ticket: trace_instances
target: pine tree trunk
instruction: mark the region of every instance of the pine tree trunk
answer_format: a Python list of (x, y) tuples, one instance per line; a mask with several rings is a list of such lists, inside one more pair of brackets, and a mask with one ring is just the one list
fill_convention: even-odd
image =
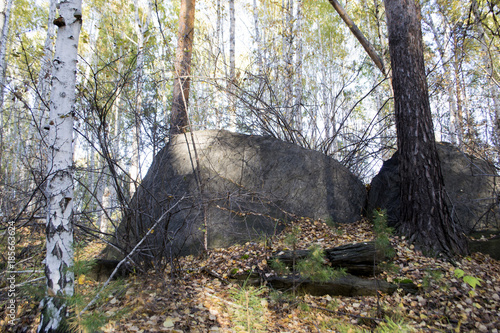
[(186, 132), (188, 124), (188, 106), (190, 87), (191, 65), (192, 51), (194, 34), (195, 0), (182, 0), (179, 19), (179, 23), (178, 42), (176, 54), (176, 59), (174, 67), (175, 75), (174, 80), (173, 99), (170, 123), (170, 136)]
[(468, 253), (466, 240), (457, 223), (453, 221), (446, 205), (443, 178), (436, 146), (430, 108), (423, 53), (423, 46), (420, 22), (420, 9), (414, 0), (385, 0), (393, 78), (399, 157), (399, 169), (401, 185), (401, 204), (400, 231), (430, 255), (441, 253), (448, 255)]
[(49, 161), (46, 193), (48, 205), (47, 214), (46, 241), (47, 245), (45, 271), (47, 282), (47, 295), (42, 302), (42, 312), (38, 332), (61, 332), (68, 331), (66, 319), (67, 315), (67, 297), (73, 296), (74, 280), (74, 275), (71, 269), (73, 265), (73, 187), (72, 179), (73, 175), (73, 124), (78, 40), (82, 23), (81, 0), (71, 0), (60, 3), (59, 16), (54, 22), (58, 27), (58, 31), (55, 50), (49, 122)]

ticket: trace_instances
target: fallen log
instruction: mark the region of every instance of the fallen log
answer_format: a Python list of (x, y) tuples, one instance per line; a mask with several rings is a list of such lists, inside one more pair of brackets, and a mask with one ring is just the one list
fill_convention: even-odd
[(282, 291), (291, 291), (295, 289), (295, 292), (300, 295), (307, 294), (314, 296), (321, 296), (325, 295), (336, 296), (346, 296), (350, 297), (359, 296), (375, 296), (378, 292), (386, 294), (393, 294), (399, 287), (406, 293), (414, 294), (418, 292), (419, 288), (412, 282), (407, 281), (397, 284), (390, 283), (382, 280), (367, 279), (349, 275), (325, 282), (319, 282), (297, 276), (284, 276), (276, 275), (268, 276), (255, 272), (248, 274), (241, 274), (230, 277), (230, 281), (236, 283), (246, 286), (256, 286), (267, 285), (274, 289)]
[[(338, 267), (345, 268), (347, 272), (354, 275), (367, 276), (379, 273), (379, 270), (377, 266), (380, 262), (391, 260), (393, 257), (387, 255), (382, 251), (376, 249), (375, 242), (367, 242), (343, 245), (335, 248), (325, 249), (325, 257), (332, 266), (333, 267)], [(298, 250), (294, 251), (288, 250), (280, 254), (272, 257), (271, 260), (277, 260), (291, 267), (295, 258), (295, 264), (299, 260), (307, 258), (310, 252), (309, 250)]]
[[(118, 260), (100, 259), (96, 259), (90, 263), (91, 267), (87, 275), (90, 279), (101, 282), (105, 282), (109, 277), (112, 273), (120, 261)], [(131, 264), (127, 263), (121, 265), (117, 273), (115, 274), (114, 279), (123, 278), (128, 276), (133, 272), (133, 268)]]
[(371, 280), (360, 278), (352, 275), (348, 275), (331, 281), (321, 283), (296, 277), (290, 277), (274, 276), (266, 279), (267, 283), (273, 288), (279, 290), (291, 290), (294, 288), (299, 295), (306, 294), (314, 296), (321, 296), (325, 295), (338, 296), (346, 296), (350, 297), (357, 296), (375, 296), (379, 292), (386, 294), (392, 294), (399, 286), (382, 280)]

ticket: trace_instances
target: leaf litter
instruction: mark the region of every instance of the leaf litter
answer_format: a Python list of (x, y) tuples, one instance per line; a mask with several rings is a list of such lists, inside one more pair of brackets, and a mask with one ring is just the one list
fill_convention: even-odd
[[(175, 270), (170, 267), (161, 272), (149, 272), (145, 275), (132, 276), (122, 281), (124, 292), (118, 293), (90, 311), (97, 312), (107, 317), (107, 323), (101, 328), (101, 332), (247, 332), (340, 332), (373, 331), (388, 318), (397, 323), (403, 323), (416, 332), (500, 332), (500, 262), (480, 253), (456, 259), (453, 263), (440, 259), (425, 257), (402, 237), (396, 236), (390, 238), (396, 253), (393, 263), (374, 278), (382, 279), (392, 282), (411, 281), (420, 288), (417, 294), (405, 294), (400, 288), (393, 295), (381, 294), (374, 296), (353, 297), (331, 296), (294, 296), (264, 288), (241, 287), (230, 277), (258, 272), (264, 275), (270, 271), (267, 262), (271, 255), (289, 249), (290, 245), (286, 238), (290, 232), (299, 230), (300, 234), (294, 245), (295, 249), (307, 249), (313, 244), (318, 244), (325, 249), (346, 244), (373, 240), (374, 236), (371, 224), (365, 220), (351, 224), (331, 226), (319, 221), (304, 218), (296, 220), (280, 235), (257, 242), (250, 242), (228, 248), (211, 250), (203, 257), (188, 256), (179, 258)], [(36, 304), (26, 305), (23, 300), (25, 306), (19, 310), (18, 326), (7, 327), (4, 303), (2, 307), (1, 328), (12, 328), (16, 332), (36, 332), (38, 309)], [(76, 279), (80, 293), (90, 293), (99, 287), (99, 283), (80, 276)], [(472, 278), (479, 283), (474, 288), (466, 280)], [(456, 275), (457, 269), (464, 274)]]

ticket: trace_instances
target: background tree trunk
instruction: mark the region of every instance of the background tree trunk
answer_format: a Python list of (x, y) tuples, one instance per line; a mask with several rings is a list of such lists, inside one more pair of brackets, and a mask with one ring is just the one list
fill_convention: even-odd
[(435, 142), (425, 71), (420, 20), (420, 8), (414, 0), (385, 0), (386, 12), (389, 34), (389, 43), (392, 67), (399, 157), (399, 168), (401, 187), (401, 204), (400, 231), (409, 236), (410, 240), (431, 254), (443, 253), (448, 255), (457, 254), (466, 254), (468, 251), (465, 237), (451, 217), (446, 204), (443, 179)]
[(296, 69), (295, 78), (295, 86), (294, 93), (295, 97), (294, 106), (294, 121), (296, 130), (300, 133), (303, 133), (302, 112), (302, 97), (303, 93), (302, 88), (302, 70), (303, 52), (302, 22), (303, 18), (302, 7), (302, 0), (298, 0), (297, 3), (296, 26), (296, 42), (295, 65)]
[(140, 163), (141, 141), (141, 117), (143, 105), (144, 67), (144, 51), (145, 43), (147, 42), (146, 33), (149, 28), (151, 17), (151, 6), (148, 2), (146, 8), (144, 8), (146, 17), (142, 20), (139, 13), (140, 9), (138, 1), (134, 0), (135, 14), (135, 29), (137, 36), (137, 53), (135, 73), (135, 84), (136, 88), (134, 106), (134, 137), (132, 141), (132, 157), (129, 172), (131, 180), (129, 188), (131, 198), (132, 197), (141, 179), (141, 167)]
[(80, 31), (82, 22), (81, 17), (81, 0), (70, 0), (59, 4), (59, 16), (54, 22), (59, 28), (56, 42), (51, 95), (49, 123), (50, 127), (49, 136), (49, 159), (46, 195), (47, 199), (47, 217), (46, 238), (47, 246), (45, 270), (47, 281), (47, 295), (41, 303), (43, 308), (38, 332), (51, 332), (68, 331), (66, 322), (67, 298), (73, 295), (74, 281), (74, 274), (71, 270), (73, 263), (73, 171), (73, 124), (75, 97), (77, 50)]
[(339, 2), (335, 0), (328, 0), (349, 28), (353, 34), (358, 40), (365, 50), (370, 57), (385, 77), (386, 72), (382, 58), (378, 55), (376, 50), (359, 29), (342, 6), (341, 6)]
[[(488, 41), (482, 23), (477, 0), (472, 0), (471, 6), (477, 31), (479, 35), (478, 39), (480, 43), (482, 55), (482, 65), (487, 73), (487, 77), (489, 82), (487, 90), (488, 96), (491, 100), (490, 104), (490, 116), (492, 120), (493, 136), (493, 141), (496, 147), (498, 154), (498, 163), (500, 163), (500, 98), (498, 82), (495, 82), (495, 68), (493, 59), (491, 57), (492, 53), (487, 46), (495, 44)], [(469, 120), (467, 124), (470, 124)]]
[(173, 99), (170, 123), (170, 136), (186, 132), (186, 128), (188, 125), (188, 116), (187, 111), (190, 88), (191, 62), (194, 32), (195, 0), (182, 0), (181, 5), (179, 19), (179, 23), (178, 42), (176, 54), (176, 59), (174, 67), (175, 75), (174, 80)]
[(234, 95), (235, 91), (236, 78), (235, 61), (235, 5), (234, 0), (229, 0), (229, 10), (230, 24), (229, 28), (230, 40), (229, 53), (230, 67), (229, 80), (227, 89), (228, 91), (229, 113), (230, 121), (229, 125), (229, 129), (234, 132), (237, 128), (236, 109), (236, 99)]
[[(449, 61), (446, 57), (446, 49), (440, 39), (440, 35), (435, 26), (432, 16), (429, 13), (428, 18), (424, 19), (431, 29), (440, 57), (440, 61), (443, 69), (443, 74), (444, 83), (447, 87), (449, 110), (449, 134), (451, 143), (460, 146), (462, 145), (462, 137), (457, 134), (462, 133), (461, 125), (462, 127), (462, 120), (458, 118), (457, 105), (455, 97), (454, 84), (454, 80), (451, 75), (452, 71), (450, 67)], [(442, 37), (446, 42), (450, 38), (447, 33)]]
[(9, 28), (9, 22), (10, 14), (12, 6), (12, 0), (2, 0), (0, 3), (0, 27), (1, 31), (0, 40), (0, 108), (3, 104), (5, 83), (6, 69), (6, 58), (7, 44)]

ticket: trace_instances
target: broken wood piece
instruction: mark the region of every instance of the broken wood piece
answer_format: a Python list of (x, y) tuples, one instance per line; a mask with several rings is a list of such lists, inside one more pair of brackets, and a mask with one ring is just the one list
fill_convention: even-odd
[[(345, 268), (347, 272), (354, 275), (367, 276), (379, 273), (380, 269), (376, 266), (381, 262), (391, 260), (392, 257), (385, 255), (383, 252), (376, 249), (375, 242), (366, 242), (343, 245), (335, 248), (325, 249), (325, 257), (333, 267)], [(288, 250), (282, 254), (271, 258), (272, 261), (276, 259), (290, 267), (293, 265), (294, 257), (296, 264), (298, 260), (307, 258), (310, 252), (309, 250), (298, 250), (294, 251)]]
[(347, 296), (351, 297), (356, 296), (375, 296), (379, 292), (386, 294), (392, 294), (399, 286), (380, 280), (371, 280), (360, 278), (352, 275), (348, 275), (331, 281), (321, 283), (295, 277), (284, 277), (276, 276), (266, 279), (268, 284), (275, 289), (282, 290), (292, 290), (295, 286), (297, 294), (306, 294), (314, 296), (321, 296), (325, 295), (336, 296)]

